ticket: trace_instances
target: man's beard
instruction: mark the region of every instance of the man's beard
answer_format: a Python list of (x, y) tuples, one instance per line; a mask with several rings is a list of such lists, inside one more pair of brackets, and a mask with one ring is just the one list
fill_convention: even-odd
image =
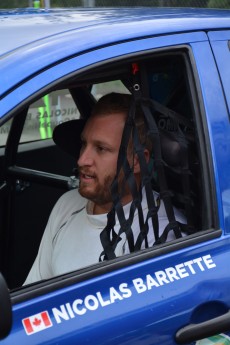
[(99, 183), (97, 177), (94, 177), (95, 181), (95, 185), (94, 189), (88, 189), (88, 186), (84, 186), (84, 184), (80, 182), (79, 187), (79, 191), (80, 195), (95, 203), (99, 205), (103, 205), (112, 202), (111, 189), (111, 185), (113, 181), (114, 177), (115, 176), (106, 176), (104, 179), (103, 183)]
[[(88, 190), (88, 187), (86, 186), (80, 181), (79, 187), (79, 191), (80, 195), (98, 205), (104, 205), (112, 202), (113, 197), (112, 199), (111, 187), (114, 180), (115, 176), (107, 175), (102, 183), (100, 183), (95, 175), (94, 179), (95, 177), (95, 188), (92, 190)], [(127, 183), (128, 182), (124, 183), (124, 175), (120, 174), (117, 181), (118, 185), (118, 190), (115, 191), (115, 193), (118, 192), (120, 197), (121, 198), (125, 196), (130, 194), (130, 191), (128, 187)]]

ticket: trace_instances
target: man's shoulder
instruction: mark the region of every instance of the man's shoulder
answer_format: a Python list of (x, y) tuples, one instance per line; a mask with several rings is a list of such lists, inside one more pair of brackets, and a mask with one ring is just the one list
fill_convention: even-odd
[(87, 202), (87, 199), (84, 198), (79, 194), (78, 189), (73, 189), (63, 194), (58, 200), (54, 208), (59, 212), (64, 213), (66, 212), (64, 211), (73, 212), (74, 212), (83, 207), (86, 206)]

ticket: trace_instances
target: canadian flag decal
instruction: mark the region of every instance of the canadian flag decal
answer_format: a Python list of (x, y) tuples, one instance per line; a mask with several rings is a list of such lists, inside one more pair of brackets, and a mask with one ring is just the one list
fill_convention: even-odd
[(22, 320), (23, 325), (28, 336), (29, 335), (41, 331), (53, 325), (51, 320), (47, 311), (44, 311), (42, 312), (29, 317)]

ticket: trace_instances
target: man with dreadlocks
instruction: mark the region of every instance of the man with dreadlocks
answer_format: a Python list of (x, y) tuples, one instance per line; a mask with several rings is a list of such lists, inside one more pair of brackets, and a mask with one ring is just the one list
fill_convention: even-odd
[[(140, 108), (135, 107), (135, 116), (130, 117), (130, 110), (132, 106), (132, 95), (112, 93), (102, 97), (96, 104), (81, 133), (81, 150), (77, 154), (79, 124), (79, 120), (73, 120), (58, 126), (54, 139), (56, 143), (78, 159), (77, 163), (79, 174), (79, 188), (70, 191), (61, 196), (52, 211), (40, 245), (38, 254), (27, 278), (25, 285), (39, 280), (46, 279), (96, 263), (102, 260), (110, 259), (144, 248), (151, 247), (159, 238), (169, 223), (163, 202), (159, 201), (158, 194), (152, 190), (146, 175), (152, 174), (151, 161), (152, 142), (147, 134), (146, 122)], [(174, 208), (175, 219), (180, 223), (185, 223), (185, 218), (178, 210)], [(168, 234), (167, 240), (176, 239), (173, 231)]]

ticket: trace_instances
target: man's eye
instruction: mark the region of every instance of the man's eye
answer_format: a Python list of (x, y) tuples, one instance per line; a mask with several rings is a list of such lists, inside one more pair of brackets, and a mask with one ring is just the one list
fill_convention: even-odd
[(106, 148), (102, 146), (98, 146), (97, 149), (99, 152), (103, 152), (107, 151), (107, 148)]

